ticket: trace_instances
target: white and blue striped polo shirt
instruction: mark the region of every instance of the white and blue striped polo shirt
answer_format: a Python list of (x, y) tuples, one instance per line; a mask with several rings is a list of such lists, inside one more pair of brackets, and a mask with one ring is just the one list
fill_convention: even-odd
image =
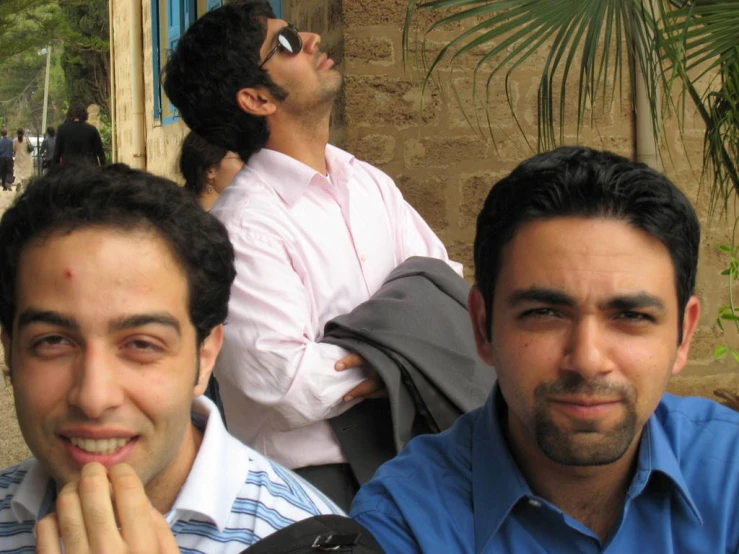
[[(227, 433), (215, 406), (202, 396), (193, 403), (193, 422), (205, 430), (204, 437), (190, 473), (170, 512), (166, 515), (182, 554), (238, 554), (249, 545), (294, 522), (319, 514), (344, 514), (341, 510), (314, 487), (293, 473), (249, 448)], [(35, 522), (53, 510), (55, 485), (35, 459), (31, 458), (0, 473), (0, 554), (35, 553)]]

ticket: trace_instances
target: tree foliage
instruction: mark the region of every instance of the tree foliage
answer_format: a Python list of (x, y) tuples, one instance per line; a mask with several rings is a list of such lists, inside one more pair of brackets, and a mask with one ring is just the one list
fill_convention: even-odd
[(52, 50), (50, 81), (48, 124), (59, 124), (69, 103), (75, 100), (101, 105), (101, 114), (109, 111), (109, 75), (108, 0), (1, 0), (0, 5), (0, 73), (3, 77), (0, 81), (0, 124), (13, 128), (19, 126), (40, 131), (46, 61), (43, 49), (50, 45)]

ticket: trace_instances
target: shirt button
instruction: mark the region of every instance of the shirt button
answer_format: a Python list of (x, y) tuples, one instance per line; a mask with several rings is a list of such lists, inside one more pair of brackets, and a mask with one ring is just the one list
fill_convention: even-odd
[(365, 255), (361, 255), (360, 259), (362, 263), (365, 263), (366, 261), (366, 257)]
[(540, 508), (542, 505), (543, 504), (539, 501), (534, 499), (529, 499), (528, 501), (531, 506), (536, 508)]

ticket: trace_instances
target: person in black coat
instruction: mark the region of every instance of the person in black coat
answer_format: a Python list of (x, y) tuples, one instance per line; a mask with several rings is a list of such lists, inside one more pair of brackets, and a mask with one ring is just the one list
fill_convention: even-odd
[(101, 138), (97, 129), (86, 122), (88, 117), (86, 106), (80, 102), (73, 102), (69, 109), (66, 122), (59, 127), (52, 161), (54, 165), (60, 164), (81, 163), (105, 166), (105, 155)]

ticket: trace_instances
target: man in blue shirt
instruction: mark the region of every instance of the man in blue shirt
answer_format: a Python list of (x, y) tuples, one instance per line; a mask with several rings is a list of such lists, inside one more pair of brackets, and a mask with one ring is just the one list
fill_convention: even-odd
[(7, 129), (1, 129), (0, 134), (0, 183), (4, 191), (7, 191), (11, 190), (11, 184), (13, 181), (13, 168), (14, 162), (13, 158), (14, 152), (12, 139), (8, 138), (8, 134)]
[(470, 293), (469, 308), (480, 358), (495, 368), (499, 379), (486, 405), (461, 417), (449, 432), (415, 438), (397, 458), (381, 467), (371, 482), (361, 489), (352, 506), (352, 516), (369, 528), (384, 548), (393, 553), (632, 553), (644, 548), (662, 553), (704, 553), (739, 551), (739, 414), (708, 400), (664, 394), (669, 378), (684, 368), (701, 309), (694, 292), (700, 235), (696, 213), (684, 195), (665, 177), (643, 165), (609, 153), (568, 146), (527, 160), (492, 188), (479, 217), (475, 245), (476, 285)]

